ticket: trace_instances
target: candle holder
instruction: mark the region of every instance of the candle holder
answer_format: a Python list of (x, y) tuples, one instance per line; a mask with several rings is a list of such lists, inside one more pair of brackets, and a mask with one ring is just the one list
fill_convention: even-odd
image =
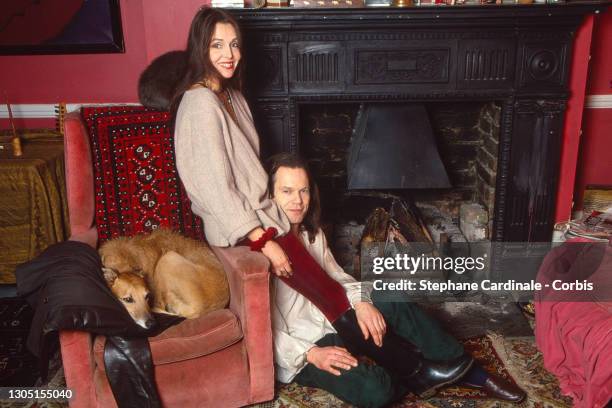
[(23, 152), (22, 148), (21, 141), (16, 131), (11, 107), (7, 96), (7, 106), (9, 117), (9, 121), (11, 126), (13, 137), (11, 141), (12, 146), (13, 150), (13, 154), (16, 158), (22, 156)]
[(12, 138), (11, 142), (13, 151), (13, 155), (16, 157), (19, 157), (23, 155), (22, 146), (20, 138), (16, 136)]

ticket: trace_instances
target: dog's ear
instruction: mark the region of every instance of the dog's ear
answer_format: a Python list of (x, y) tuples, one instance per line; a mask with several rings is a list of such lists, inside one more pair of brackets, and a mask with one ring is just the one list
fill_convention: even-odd
[(118, 276), (115, 270), (108, 268), (102, 267), (103, 274), (106, 281), (109, 286), (109, 287), (113, 285)]

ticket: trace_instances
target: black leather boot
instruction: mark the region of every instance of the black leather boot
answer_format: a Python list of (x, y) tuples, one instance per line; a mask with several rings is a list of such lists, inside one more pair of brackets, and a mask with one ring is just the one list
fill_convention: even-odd
[(354, 309), (350, 309), (332, 323), (338, 333), (351, 353), (357, 355), (364, 355), (371, 358), (378, 364), (398, 376), (407, 387), (416, 394), (424, 398), (433, 395), (438, 388), (453, 383), (461, 378), (470, 368), (473, 362), (472, 356), (464, 355), (454, 360), (437, 362), (425, 359), (422, 355), (413, 345), (397, 335), (388, 328), (383, 340), (383, 344), (380, 348), (374, 343), (371, 337), (366, 341), (358, 324)]
[(162, 404), (156, 388), (151, 353), (147, 337), (126, 338), (119, 336), (107, 336), (104, 352), (104, 361), (107, 377), (118, 408), (161, 408)]

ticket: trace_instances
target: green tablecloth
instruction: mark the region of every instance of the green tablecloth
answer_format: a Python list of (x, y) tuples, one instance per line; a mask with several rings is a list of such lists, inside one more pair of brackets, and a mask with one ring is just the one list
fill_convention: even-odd
[(17, 264), (30, 260), (51, 244), (65, 240), (69, 234), (64, 168), (63, 143), (62, 136), (55, 134), (27, 134), (22, 136), (23, 156), (13, 157), (8, 137), (0, 137), (1, 145), (5, 148), (0, 150), (0, 283), (15, 283), (14, 271)]

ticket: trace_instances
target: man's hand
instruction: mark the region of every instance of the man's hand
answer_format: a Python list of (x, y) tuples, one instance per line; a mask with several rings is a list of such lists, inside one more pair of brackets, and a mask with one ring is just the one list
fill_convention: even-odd
[(355, 306), (356, 315), (358, 323), (366, 340), (367, 340), (371, 334), (374, 343), (381, 348), (383, 342), (383, 338), (386, 332), (386, 324), (383, 316), (377, 308), (373, 304), (366, 302), (358, 302)]
[(266, 242), (265, 246), (262, 248), (262, 252), (270, 261), (272, 265), (272, 269), (275, 274), (280, 277), (290, 277), (292, 273), (292, 269), (291, 264), (287, 256), (284, 251), (279, 244), (272, 240)]
[(339, 377), (342, 373), (336, 368), (347, 370), (358, 365), (357, 359), (350, 354), (345, 348), (335, 346), (321, 347), (316, 346), (307, 351), (307, 361), (321, 370), (326, 371)]

